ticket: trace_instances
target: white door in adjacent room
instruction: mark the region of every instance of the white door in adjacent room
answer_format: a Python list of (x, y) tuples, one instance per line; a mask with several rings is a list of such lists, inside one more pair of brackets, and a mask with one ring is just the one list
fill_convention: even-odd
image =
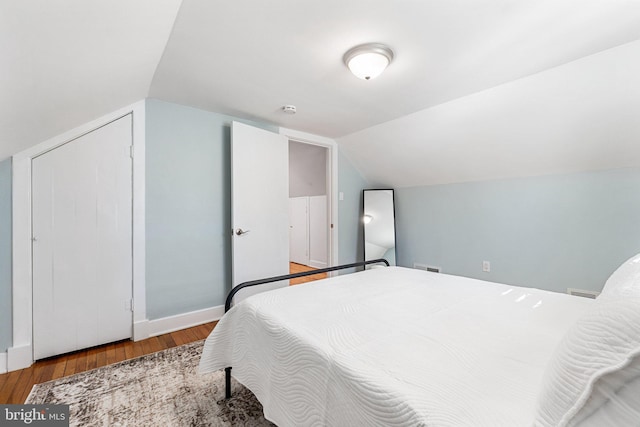
[(309, 266), (309, 197), (304, 197), (294, 197), (289, 199), (290, 207), (289, 211), (290, 215), (290, 260), (295, 263)]
[(309, 206), (308, 210), (309, 214), (309, 266), (316, 268), (324, 268), (328, 267), (328, 232), (329, 228), (327, 210), (327, 198), (324, 194), (320, 196), (309, 196)]
[(132, 141), (132, 121), (130, 114), (32, 159), (33, 338), (34, 360), (132, 337), (132, 166), (130, 152)]
[[(289, 274), (289, 214), (288, 139), (284, 136), (233, 121), (231, 136), (231, 158), (232, 192), (231, 197), (232, 219), (232, 285), (235, 286), (243, 282), (268, 277)], [(235, 302), (259, 291), (255, 288), (250, 290), (242, 291), (236, 295)], [(270, 289), (289, 284), (281, 282), (276, 284), (262, 286), (260, 290)]]

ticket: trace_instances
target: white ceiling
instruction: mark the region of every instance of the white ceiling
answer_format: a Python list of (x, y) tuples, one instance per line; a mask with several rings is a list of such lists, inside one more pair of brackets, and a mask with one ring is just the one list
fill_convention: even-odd
[[(638, 64), (640, 31), (640, 1), (636, 0), (339, 0), (308, 2), (296, 0), (242, 0), (228, 1), (196, 0), (0, 0), (0, 92), (0, 159), (82, 123), (143, 98), (153, 97), (199, 108), (257, 120), (338, 139), (343, 150), (370, 181), (395, 186), (416, 185), (639, 165), (635, 146), (640, 133), (633, 117), (638, 115)], [(364, 42), (382, 42), (394, 49), (395, 60), (382, 76), (372, 81), (359, 81), (348, 72), (341, 60), (345, 50)], [(589, 147), (611, 146), (612, 142), (619, 145), (601, 161)], [(292, 117), (279, 111), (284, 104), (296, 104), (299, 112)]]
[(373, 186), (404, 187), (610, 169), (640, 166), (640, 41), (636, 41), (521, 79), (476, 93), (363, 130), (339, 139), (340, 147)]
[(155, 71), (169, 36), (181, 0), (0, 0), (0, 160), (65, 131), (146, 97)]

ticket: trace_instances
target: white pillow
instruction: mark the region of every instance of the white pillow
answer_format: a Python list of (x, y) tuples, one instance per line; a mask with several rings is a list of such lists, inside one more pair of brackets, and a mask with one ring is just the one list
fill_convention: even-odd
[(637, 427), (640, 423), (640, 357), (636, 356), (632, 362), (624, 368), (611, 374), (605, 375), (596, 381), (590, 398), (568, 425), (572, 426), (591, 427), (614, 426), (632, 426)]
[[(585, 423), (593, 416), (593, 421), (603, 416), (615, 419), (614, 425), (637, 425), (640, 418), (640, 395), (629, 391), (638, 388), (638, 368), (640, 364), (640, 261), (640, 257), (636, 256), (627, 261), (610, 277), (602, 293), (587, 312), (575, 323), (562, 340), (548, 364), (539, 397), (535, 421), (536, 426), (570, 426)], [(631, 419), (635, 424), (625, 424), (625, 419)]]
[(638, 283), (640, 283), (640, 254), (639, 254), (632, 257), (620, 265), (611, 275), (606, 281), (601, 294), (600, 297), (606, 297), (623, 294), (629, 292), (633, 294), (635, 288), (636, 296), (638, 291)]

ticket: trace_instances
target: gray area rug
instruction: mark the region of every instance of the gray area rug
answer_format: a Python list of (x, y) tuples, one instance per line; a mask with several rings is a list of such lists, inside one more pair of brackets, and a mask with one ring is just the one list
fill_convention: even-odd
[(228, 400), (224, 400), (224, 370), (204, 375), (196, 373), (203, 343), (199, 341), (71, 376), (35, 385), (25, 403), (32, 404), (70, 404), (70, 425), (79, 426), (274, 426), (264, 418), (261, 405), (250, 391), (233, 380), (233, 397)]

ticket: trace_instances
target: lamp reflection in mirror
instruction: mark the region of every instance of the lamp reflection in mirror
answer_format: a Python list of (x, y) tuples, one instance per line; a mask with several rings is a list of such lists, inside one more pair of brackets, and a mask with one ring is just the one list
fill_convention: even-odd
[(395, 249), (396, 245), (395, 226), (394, 191), (391, 189), (374, 189), (363, 191), (363, 203), (364, 211), (362, 215), (364, 226), (364, 248), (365, 260), (372, 260), (382, 258), (386, 259), (392, 265), (396, 265), (396, 256)]

